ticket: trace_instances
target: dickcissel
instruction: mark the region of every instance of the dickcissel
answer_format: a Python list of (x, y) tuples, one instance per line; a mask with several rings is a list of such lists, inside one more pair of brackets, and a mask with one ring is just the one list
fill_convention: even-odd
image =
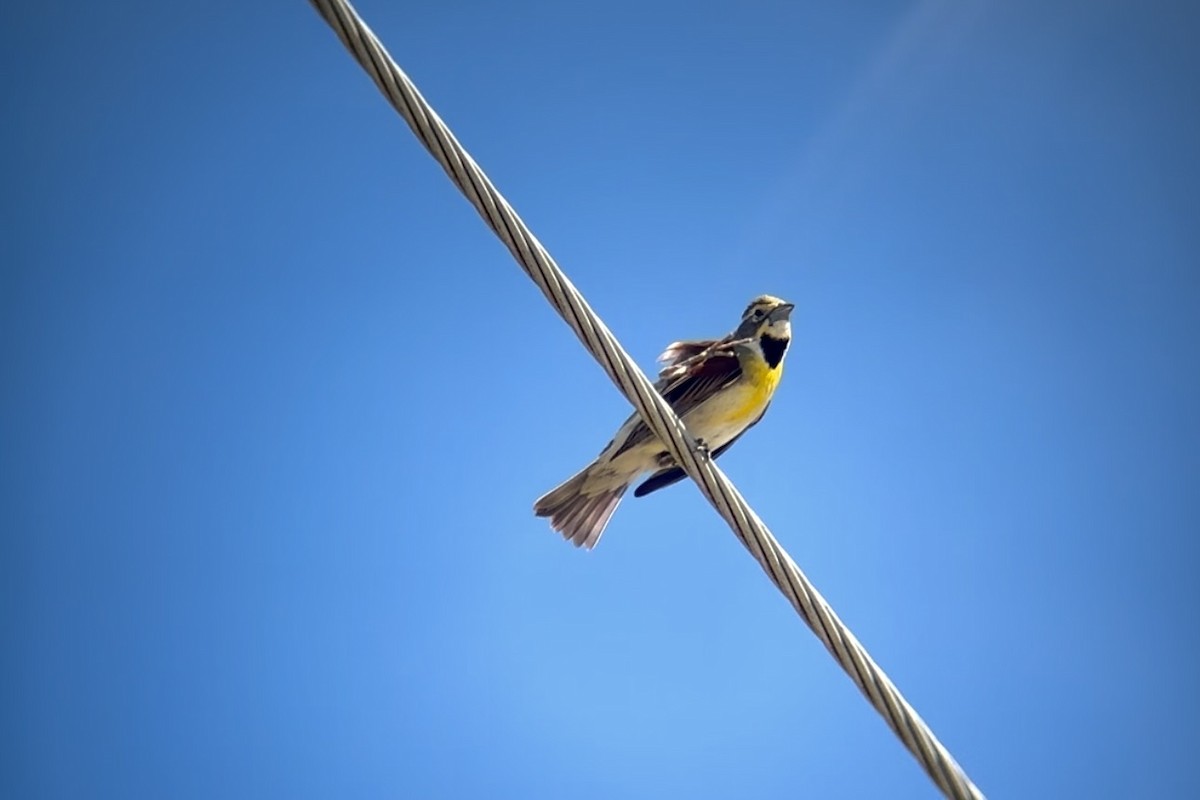
[[(738, 328), (722, 339), (681, 341), (670, 344), (658, 359), (663, 365), (655, 386), (693, 435), (716, 459), (762, 418), (779, 383), (791, 335), (790, 315), (794, 305), (766, 294), (753, 300), (744, 312)], [(594, 462), (534, 502), (535, 515), (549, 518), (551, 526), (578, 547), (594, 548), (628, 487), (645, 472), (655, 472), (633, 492), (638, 498), (681, 480), (686, 476), (636, 412), (622, 426)]]

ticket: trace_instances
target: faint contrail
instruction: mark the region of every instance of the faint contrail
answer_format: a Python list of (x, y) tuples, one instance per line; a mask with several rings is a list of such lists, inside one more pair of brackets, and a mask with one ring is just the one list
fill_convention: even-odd
[(798, 239), (811, 248), (830, 219), (845, 211), (862, 179), (872, 171), (880, 156), (889, 150), (889, 141), (900, 123), (918, 107), (922, 97), (955, 60), (985, 8), (985, 0), (919, 0), (896, 24), (885, 41), (863, 69), (842, 101), (809, 139), (772, 188), (765, 192), (760, 212), (747, 222), (743, 249), (734, 257), (744, 265), (754, 261), (783, 227), (788, 229), (790, 239)]

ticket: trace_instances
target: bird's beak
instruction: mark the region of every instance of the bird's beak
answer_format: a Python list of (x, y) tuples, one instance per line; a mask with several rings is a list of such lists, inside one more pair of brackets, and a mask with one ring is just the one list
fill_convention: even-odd
[(788, 319), (795, 306), (791, 303), (783, 303), (771, 311), (770, 316), (773, 321)]

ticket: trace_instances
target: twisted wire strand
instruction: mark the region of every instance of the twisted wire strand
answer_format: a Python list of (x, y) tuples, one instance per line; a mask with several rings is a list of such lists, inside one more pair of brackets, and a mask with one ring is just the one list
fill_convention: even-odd
[(686, 428), (549, 254), (387, 52), (383, 45), (346, 0), (309, 0), (412, 130), (503, 243), (615, 384), (723, 518), (757, 562), (946, 796), (955, 800), (983, 800), (983, 796), (935, 735), (855, 638), (719, 468), (687, 432)]

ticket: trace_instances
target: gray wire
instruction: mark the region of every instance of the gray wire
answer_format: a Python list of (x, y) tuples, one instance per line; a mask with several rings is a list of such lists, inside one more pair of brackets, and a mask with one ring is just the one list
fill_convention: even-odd
[(958, 800), (982, 800), (983, 796), (935, 735), (854, 637), (726, 477), (694, 439), (557, 264), (413, 85), (351, 5), (344, 0), (309, 0), (417, 136), (508, 249), (616, 385), (651, 428), (783, 594), (946, 796)]

